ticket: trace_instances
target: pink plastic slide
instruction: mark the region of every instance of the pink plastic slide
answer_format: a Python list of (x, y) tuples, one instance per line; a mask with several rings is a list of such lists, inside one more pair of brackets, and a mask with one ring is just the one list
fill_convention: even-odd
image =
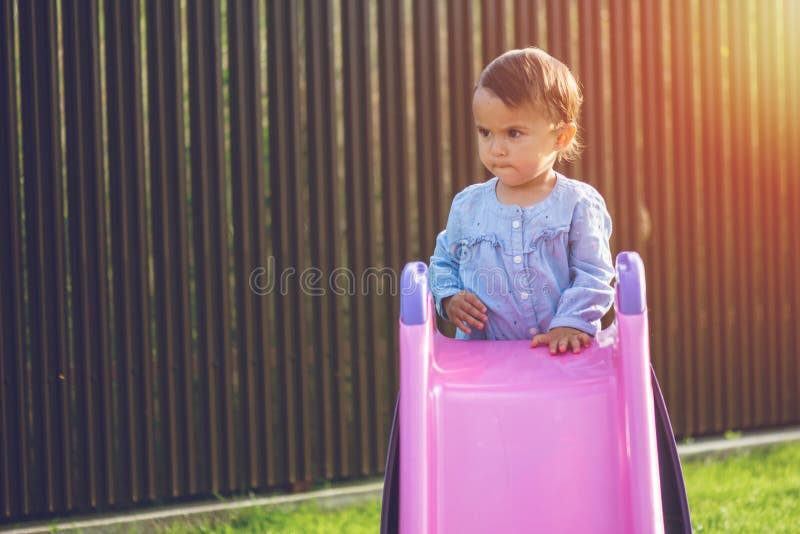
[(617, 257), (617, 289), (615, 322), (594, 339), (591, 346), (579, 354), (551, 355), (546, 347), (531, 349), (528, 341), (461, 341), (448, 338), (437, 332), (435, 311), (427, 283), (427, 267), (421, 262), (407, 264), (402, 279), (400, 334), (400, 390), (387, 459), (381, 527), (382, 534), (559, 533), (631, 533), (692, 532), (675, 441), (661, 394), (650, 364), (643, 263), (637, 253), (626, 252)]

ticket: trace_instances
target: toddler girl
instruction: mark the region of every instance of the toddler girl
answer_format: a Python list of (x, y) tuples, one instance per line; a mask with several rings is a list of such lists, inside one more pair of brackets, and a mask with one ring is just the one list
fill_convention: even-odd
[(552, 169), (558, 159), (573, 159), (580, 150), (575, 136), (582, 96), (575, 78), (566, 66), (536, 47), (506, 52), (487, 65), (476, 84), (473, 99), (473, 112), (478, 138), (480, 160), (495, 177), (483, 183), (471, 185), (454, 197), (445, 230), (438, 234), (435, 251), (430, 261), (430, 282), (438, 313), (458, 327), (457, 339), (532, 339), (531, 346), (548, 345), (552, 354), (570, 349), (577, 354), (599, 330), (601, 318), (611, 306), (614, 294), (611, 284), (614, 274), (610, 249), (611, 221), (602, 196), (590, 185), (565, 177)]

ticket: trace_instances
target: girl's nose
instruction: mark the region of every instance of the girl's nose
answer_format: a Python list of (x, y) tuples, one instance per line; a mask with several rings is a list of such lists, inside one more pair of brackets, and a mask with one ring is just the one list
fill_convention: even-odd
[(501, 141), (495, 140), (492, 143), (491, 150), (491, 154), (498, 157), (507, 155), (507, 149)]

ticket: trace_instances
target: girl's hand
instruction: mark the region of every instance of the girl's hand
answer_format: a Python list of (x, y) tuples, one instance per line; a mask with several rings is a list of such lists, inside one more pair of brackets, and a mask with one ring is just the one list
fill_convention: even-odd
[(536, 347), (540, 344), (549, 344), (550, 351), (554, 356), (557, 352), (564, 353), (569, 347), (576, 354), (581, 352), (581, 347), (589, 347), (592, 338), (586, 333), (576, 329), (565, 327), (557, 327), (552, 329), (547, 333), (534, 336), (531, 343), (531, 347)]
[(476, 295), (467, 291), (463, 290), (458, 293), (450, 297), (445, 298), (442, 303), (443, 308), (447, 316), (454, 325), (466, 334), (471, 334), (470, 325), (483, 330), (484, 324), (489, 320), (486, 314), (487, 308)]

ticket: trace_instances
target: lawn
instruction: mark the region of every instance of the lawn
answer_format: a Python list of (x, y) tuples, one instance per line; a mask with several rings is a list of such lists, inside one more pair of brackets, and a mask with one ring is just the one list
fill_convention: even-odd
[(171, 534), (208, 533), (223, 534), (243, 533), (274, 534), (332, 534), (336, 533), (357, 534), (374, 534), (378, 531), (380, 523), (380, 501), (376, 500), (362, 504), (335, 509), (321, 507), (313, 503), (305, 504), (289, 509), (268, 509), (250, 508), (235, 512), (225, 523), (205, 524), (193, 524), (183, 523), (175, 524), (162, 532)]
[[(773, 447), (731, 454), (725, 457), (714, 456), (682, 462), (695, 532), (708, 532), (775, 533), (800, 531), (800, 443), (792, 443)], [(318, 534), (344, 533), (349, 534), (374, 533), (378, 531), (380, 516), (380, 502), (374, 502), (332, 510), (308, 503), (292, 510), (277, 510), (249, 509), (239, 512), (224, 523), (197, 525), (178, 524), (165, 531), (173, 534), (193, 532), (222, 533)]]
[(759, 449), (741, 453), (722, 459), (710, 457), (701, 460), (683, 462), (684, 473), (693, 525), (695, 532), (713, 532), (772, 533), (800, 531), (800, 442), (763, 449)]

